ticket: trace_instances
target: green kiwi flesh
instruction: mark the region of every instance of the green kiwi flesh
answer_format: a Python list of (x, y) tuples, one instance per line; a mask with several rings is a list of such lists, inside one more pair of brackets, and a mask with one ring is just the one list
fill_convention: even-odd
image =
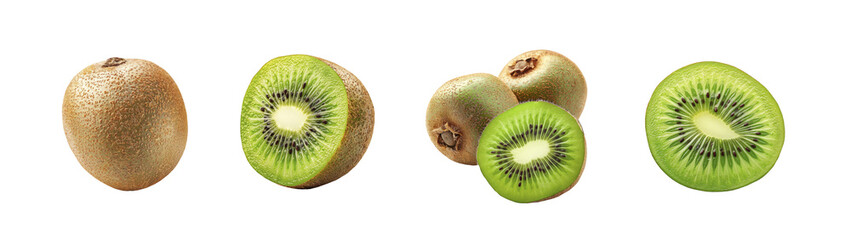
[(727, 191), (743, 187), (758, 180), (768, 173), (778, 158), (784, 142), (784, 121), (778, 105), (767, 89), (752, 77), (735, 67), (717, 62), (699, 62), (676, 70), (660, 83), (651, 97), (646, 114), (646, 133), (651, 153), (659, 167), (671, 178), (686, 187), (706, 191)]
[(368, 94), (358, 79), (341, 67), (326, 60), (306, 55), (291, 55), (273, 59), (264, 65), (251, 81), (243, 101), (240, 130), (243, 149), (250, 164), (259, 174), (271, 181), (284, 186), (299, 188), (310, 188), (319, 186), (339, 178), (353, 168), (361, 158), (371, 138), (374, 119), (373, 106)]
[(522, 203), (541, 201), (557, 197), (574, 186), (578, 180), (584, 167), (586, 152), (584, 133), (580, 124), (571, 114), (559, 106), (543, 101), (533, 101), (519, 104), (494, 118), (486, 127), (480, 139), (477, 152), (477, 160), (483, 175), (494, 190), (506, 199)]
[(521, 102), (537, 100), (543, 100), (551, 102), (564, 108), (576, 117), (579, 118), (584, 108), (587, 94), (587, 88), (585, 79), (578, 67), (568, 58), (556, 52), (545, 50), (534, 50), (518, 55), (506, 64), (498, 76), (509, 86)]
[(433, 96), (429, 103), (426, 115), (426, 126), (430, 139), (436, 148), (447, 157), (456, 162), (469, 165), (476, 165), (476, 149), (479, 137), (489, 121), (501, 113), (518, 104), (518, 100), (507, 86), (496, 77), (490, 74), (482, 73), (477, 73), (459, 77), (451, 80), (442, 85)]

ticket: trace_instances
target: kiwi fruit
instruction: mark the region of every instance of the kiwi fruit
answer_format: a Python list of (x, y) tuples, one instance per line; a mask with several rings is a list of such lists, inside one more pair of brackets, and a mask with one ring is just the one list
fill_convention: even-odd
[(432, 97), (428, 106), (426, 117), (426, 127), (430, 138), (435, 147), (448, 158), (459, 163), (470, 165), (476, 165), (476, 149), (479, 137), (489, 121), (502, 112), (518, 104), (518, 100), (507, 86), (496, 77), (490, 74), (481, 73), (462, 76), (451, 80), (441, 86)]
[(779, 156), (784, 140), (784, 122), (779, 106), (766, 88), (748, 74), (730, 65), (716, 62), (699, 62), (684, 67), (672, 73), (657, 86), (647, 106), (645, 122), (647, 138), (652, 155), (659, 167), (673, 180), (687, 187), (704, 191), (727, 191), (743, 187), (760, 179), (773, 167)]
[(520, 54), (506, 64), (498, 76), (507, 84), (521, 102), (537, 100), (543, 100), (551, 102), (564, 108), (577, 118), (581, 115), (586, 101), (587, 91), (585, 79), (576, 64), (561, 54), (546, 50), (535, 50)]
[(571, 189), (577, 182), (583, 170), (586, 157), (586, 150), (584, 132), (576, 118), (563, 108), (545, 101), (531, 101), (522, 103), (508, 110), (491, 120), (481, 135), (477, 151), (477, 159), (481, 172), (494, 190), (506, 199), (522, 203), (542, 201), (556, 197)]
[(241, 139), (244, 152), (249, 163), (260, 175), (277, 184), (294, 188), (312, 188), (334, 181), (347, 173), (360, 161), (368, 146), (372, 136), (374, 121), (374, 108), (370, 97), (365, 87), (354, 75), (342, 67), (327, 60), (307, 55), (290, 55), (272, 59), (263, 66), (250, 82), (243, 101), (240, 128)]
[(176, 84), (167, 72), (152, 62), (138, 59), (111, 58), (105, 61), (88, 66), (76, 75), (66, 89), (63, 102), (62, 115), (65, 134), (72, 151), (84, 169), (101, 182), (119, 190), (136, 190), (145, 188), (158, 182), (174, 169), (182, 155), (187, 139), (187, 115), (181, 94)]

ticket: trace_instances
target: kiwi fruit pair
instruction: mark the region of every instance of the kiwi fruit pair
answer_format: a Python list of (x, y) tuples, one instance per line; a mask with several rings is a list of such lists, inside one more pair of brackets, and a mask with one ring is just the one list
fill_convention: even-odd
[(651, 153), (659, 167), (673, 180), (687, 187), (704, 191), (727, 191), (740, 188), (756, 181), (766, 175), (778, 158), (785, 139), (784, 121), (778, 105), (767, 89), (752, 77), (736, 67), (716, 62), (698, 62), (684, 67), (672, 73), (657, 86), (648, 104), (645, 120), (646, 133)]
[(517, 55), (505, 65), (498, 77), (485, 73), (470, 74), (450, 80), (441, 86), (432, 97), (427, 109), (426, 126), (430, 139), (435, 147), (448, 158), (459, 163), (476, 166), (476, 152), (478, 139), (488, 122), (499, 114), (521, 102), (541, 100), (551, 102), (564, 108), (576, 117), (583, 111), (587, 90), (584, 78), (576, 65), (561, 54), (547, 50), (534, 50)]
[(86, 67), (74, 77), (65, 92), (62, 110), (63, 125), (65, 134), (72, 151), (84, 169), (101, 182), (119, 190), (135, 190), (142, 189), (157, 183), (174, 169), (182, 155), (187, 139), (187, 115), (181, 94), (176, 84), (167, 72), (152, 62), (139, 59), (112, 58)]
[(240, 124), (240, 132), (243, 149), (249, 163), (260, 175), (277, 184), (294, 188), (312, 188), (334, 181), (347, 173), (360, 161), (370, 142), (374, 123), (374, 108), (370, 97), (365, 87), (353, 74), (340, 66), (327, 60), (307, 55), (290, 55), (272, 59), (263, 66), (250, 82), (243, 101)]
[(499, 77), (484, 73), (472, 74), (453, 79), (441, 86), (431, 99), (426, 114), (426, 126), (431, 140), (435, 147), (450, 159), (463, 164), (478, 165), (491, 186), (502, 196), (515, 202), (534, 202), (553, 198), (570, 189), (576, 182), (583, 168), (585, 159), (585, 140), (581, 127), (572, 113), (579, 114), (583, 110), (586, 92), (585, 81), (575, 64), (560, 54), (545, 50), (525, 52), (511, 60), (503, 69)]

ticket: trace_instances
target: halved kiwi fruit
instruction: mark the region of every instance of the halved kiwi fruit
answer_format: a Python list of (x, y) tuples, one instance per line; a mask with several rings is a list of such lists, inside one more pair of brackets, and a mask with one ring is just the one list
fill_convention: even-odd
[(543, 101), (533, 101), (519, 104), (494, 118), (486, 127), (479, 141), (477, 153), (477, 161), (484, 176), (495, 191), (502, 196), (510, 200), (523, 203), (541, 201), (556, 197), (567, 191), (575, 185), (583, 171), (586, 155), (586, 150), (584, 134), (581, 126), (574, 116), (559, 106)]
[(265, 64), (253, 78), (244, 97), (241, 118), (241, 137), (243, 149), (250, 164), (258, 173), (271, 181), (284, 186), (296, 188), (312, 188), (331, 182), (346, 174), (356, 165), (365, 152), (372, 136), (374, 117), (373, 105), (368, 93), (360, 81), (352, 74), (343, 68), (327, 60), (305, 55), (291, 55), (273, 59)]
[(726, 191), (740, 188), (758, 180), (770, 170), (777, 160), (784, 142), (784, 122), (779, 106), (766, 88), (746, 73), (730, 65), (716, 62), (699, 62), (682, 68), (672, 73), (658, 85), (649, 102), (646, 114), (646, 133), (651, 152), (660, 168), (675, 181), (689, 188), (706, 191)]
[(584, 109), (587, 93), (587, 87), (584, 77), (575, 63), (559, 53), (547, 50), (534, 50), (518, 55), (506, 64), (499, 75), (500, 80), (505, 81), (521, 102), (537, 100), (543, 100), (551, 102), (564, 108), (578, 118)]
[(136, 190), (145, 188), (158, 182), (165, 177), (174, 169), (182, 155), (187, 139), (187, 115), (182, 96), (175, 82), (167, 72), (152, 62), (139, 59), (127, 59), (114, 57), (87, 67), (76, 75), (66, 89), (62, 109), (62, 115), (64, 130), (71, 149), (84, 169), (101, 182), (120, 190)]
[(429, 136), (434, 146), (450, 159), (459, 163), (471, 165), (476, 165), (476, 148), (479, 137), (489, 121), (502, 112), (518, 104), (518, 100), (507, 86), (496, 77), (490, 74), (481, 73), (462, 76), (451, 80), (440, 87), (433, 96), (428, 107), (426, 117), (426, 125)]

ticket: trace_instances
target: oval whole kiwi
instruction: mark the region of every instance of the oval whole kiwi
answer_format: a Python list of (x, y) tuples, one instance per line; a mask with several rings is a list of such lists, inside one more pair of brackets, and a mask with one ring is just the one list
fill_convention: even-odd
[(446, 156), (452, 160), (463, 164), (476, 165), (476, 153), (479, 137), (489, 121), (504, 111), (518, 104), (518, 100), (508, 87), (496, 77), (490, 74), (478, 73), (463, 76), (450, 80), (439, 88), (433, 96), (427, 109), (426, 124), (429, 136), (433, 144)]
[(564, 108), (577, 118), (579, 118), (584, 108), (587, 92), (586, 82), (578, 67), (569, 59), (558, 53), (546, 50), (534, 50), (518, 55), (505, 66), (499, 75), (500, 79), (504, 81), (516, 95), (519, 101), (523, 102), (537, 100), (546, 100)]
[(244, 152), (250, 165), (263, 177), (280, 185), (295, 188), (312, 188), (334, 181), (349, 172), (362, 158), (371, 140), (374, 122), (374, 108), (370, 97), (365, 87), (353, 74), (340, 66), (324, 59), (306, 55), (290, 55), (273, 59), (266, 63), (251, 80), (243, 100), (240, 132)]
[(100, 181), (114, 188), (122, 190), (138, 190), (155, 184), (171, 172), (178, 162), (184, 150), (187, 138), (187, 115), (182, 97), (176, 84), (167, 72), (153, 63), (145, 60), (134, 59), (112, 58), (89, 66), (77, 74), (66, 89), (63, 104), (63, 123), (66, 137), (73, 152), (84, 169)]

